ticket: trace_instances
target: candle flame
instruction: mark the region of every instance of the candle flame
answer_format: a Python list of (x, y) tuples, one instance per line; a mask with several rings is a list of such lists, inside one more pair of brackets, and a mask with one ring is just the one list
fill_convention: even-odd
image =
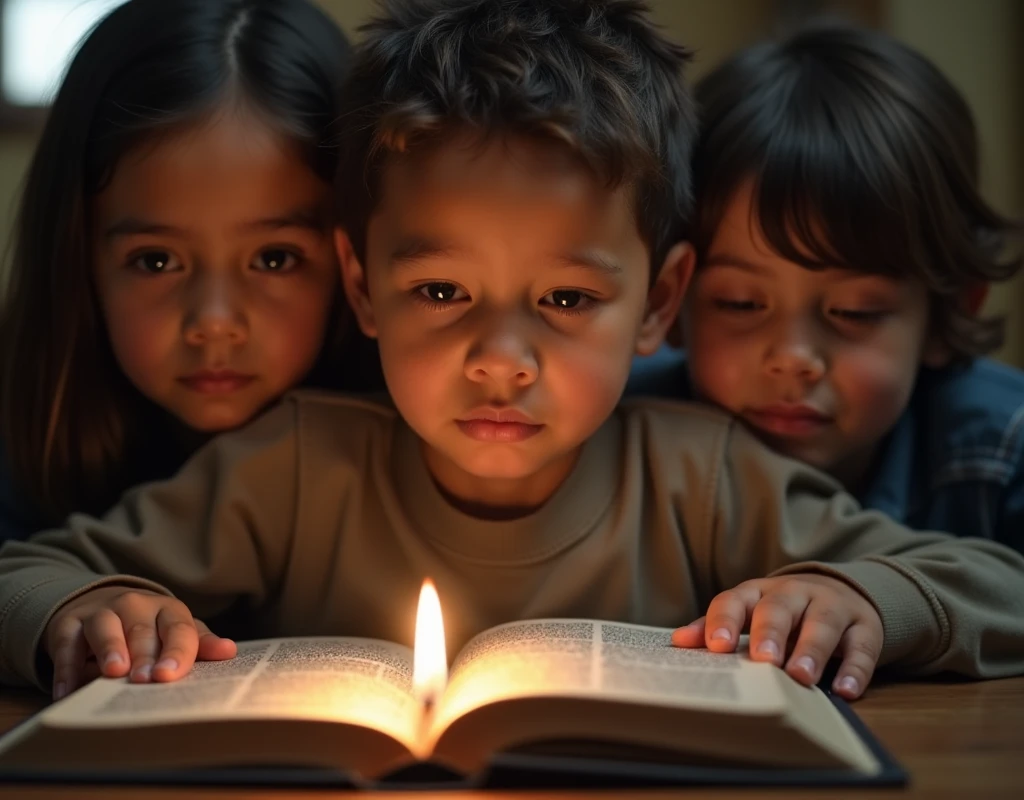
[(422, 702), (435, 702), (444, 689), (447, 681), (447, 664), (445, 638), (442, 615), (439, 598), (431, 579), (425, 579), (420, 592), (415, 630), (413, 674), (413, 687), (415, 696)]

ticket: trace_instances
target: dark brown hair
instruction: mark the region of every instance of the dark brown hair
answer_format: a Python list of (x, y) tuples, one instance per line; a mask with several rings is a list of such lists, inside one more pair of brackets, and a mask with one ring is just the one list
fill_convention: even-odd
[(611, 186), (631, 186), (639, 231), (650, 251), (653, 277), (672, 244), (681, 238), (691, 206), (689, 155), (696, 130), (691, 98), (680, 77), (689, 52), (665, 38), (650, 19), (647, 4), (631, 0), (389, 0), (380, 16), (364, 26), (345, 94), (339, 175), (339, 215), (358, 257), (365, 259), (365, 229), (377, 202), (379, 174), (389, 154), (432, 143), (455, 131), (469, 131), (484, 140), (493, 136), (518, 135), (545, 137), (565, 144)]
[(813, 24), (780, 41), (758, 44), (738, 54), (699, 82), (695, 92), (702, 129), (693, 159), (697, 208), (694, 243), (703, 257), (730, 199), (744, 182), (754, 182), (753, 216), (769, 245), (783, 257), (811, 269), (832, 266), (922, 280), (930, 292), (932, 330), (960, 361), (998, 348), (1004, 339), (1002, 319), (979, 319), (970, 313), (966, 296), (979, 285), (1012, 278), (1020, 267), (1020, 258), (1006, 258), (1007, 238), (1020, 235), (1020, 225), (1001, 216), (984, 201), (978, 189), (979, 149), (973, 118), (965, 100), (930, 61), (887, 35), (833, 22)]
[(124, 489), (147, 476), (136, 471), (160, 430), (174, 425), (127, 380), (114, 358), (94, 291), (91, 264), (90, 202), (109, 180), (122, 156), (146, 139), (195, 122), (214, 111), (227, 94), (243, 100), (300, 147), (312, 169), (328, 183), (333, 180), (337, 154), (327, 141), (350, 51), (342, 33), (320, 9), (303, 0), (130, 0), (103, 19), (84, 41), (71, 64), (54, 103), (31, 164), (18, 211), (9, 281), (0, 318), (0, 433), (14, 480), (40, 519), (52, 524), (71, 511), (103, 512)]

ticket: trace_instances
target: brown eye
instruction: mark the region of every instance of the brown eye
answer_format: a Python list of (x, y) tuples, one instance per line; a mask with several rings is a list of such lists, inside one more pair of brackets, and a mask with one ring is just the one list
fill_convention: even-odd
[(175, 257), (168, 252), (155, 250), (144, 253), (137, 256), (132, 260), (131, 265), (138, 270), (152, 274), (160, 274), (176, 270), (180, 266)]
[(564, 289), (551, 291), (541, 299), (541, 305), (550, 308), (559, 313), (568, 316), (574, 316), (596, 308), (600, 304), (597, 300), (586, 292), (579, 290)]
[(252, 267), (258, 271), (271, 272), (284, 272), (295, 268), (298, 262), (298, 260), (295, 254), (287, 250), (278, 248), (264, 250), (260, 252), (252, 263)]
[(461, 300), (467, 297), (466, 293), (453, 283), (447, 282), (431, 282), (422, 285), (416, 290), (419, 295), (427, 301), (434, 304), (446, 304)]
[(566, 309), (576, 308), (584, 299), (584, 295), (580, 291), (562, 290), (551, 292), (551, 304), (559, 308)]

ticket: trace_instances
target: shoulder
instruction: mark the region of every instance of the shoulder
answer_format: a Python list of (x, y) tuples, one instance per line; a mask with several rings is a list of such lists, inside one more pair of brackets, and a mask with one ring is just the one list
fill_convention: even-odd
[(965, 368), (924, 373), (916, 391), (915, 404), (924, 407), (929, 448), (936, 464), (941, 464), (943, 473), (935, 476), (939, 483), (954, 478), (954, 473), (972, 472), (983, 478), (979, 470), (998, 480), (1007, 480), (1024, 459), (1024, 371), (987, 359), (977, 359)]
[(297, 389), (288, 393), (284, 401), (291, 404), (300, 416), (311, 418), (342, 419), (384, 419), (393, 420), (397, 415), (397, 411), (386, 393), (372, 394), (352, 394), (327, 390), (307, 389)]
[(929, 403), (933, 409), (962, 416), (965, 422), (985, 422), (998, 424), (1008, 421), (1024, 404), (1024, 371), (989, 359), (977, 359), (963, 368), (937, 371), (926, 371), (922, 374), (921, 385), (930, 395)]
[(395, 428), (402, 420), (387, 394), (371, 395), (351, 395), (333, 392), (310, 390), (297, 390), (286, 396), (285, 404), (291, 406), (300, 448), (306, 451), (327, 451), (335, 455), (345, 452), (359, 452), (383, 446), (390, 441)]
[(706, 404), (648, 397), (625, 398), (619, 405), (617, 413), (623, 424), (624, 436), (630, 446), (644, 450), (649, 458), (673, 460), (690, 457), (710, 463), (722, 454), (736, 434), (737, 423), (734, 418), (714, 407)]
[(386, 397), (354, 396), (327, 391), (305, 389), (293, 391), (242, 428), (215, 436), (199, 453), (217, 452), (227, 463), (256, 458), (261, 460), (296, 451), (305, 463), (323, 458), (340, 457), (347, 451), (357, 450), (389, 436), (399, 416)]

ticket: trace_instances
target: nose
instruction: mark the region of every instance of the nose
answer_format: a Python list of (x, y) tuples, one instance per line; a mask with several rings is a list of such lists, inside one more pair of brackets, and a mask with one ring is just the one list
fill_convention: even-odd
[(820, 380), (826, 370), (826, 364), (823, 349), (810, 326), (798, 321), (780, 325), (766, 353), (765, 366), (769, 373), (776, 377), (788, 377), (810, 382)]
[(211, 272), (195, 276), (188, 289), (184, 319), (184, 336), (187, 343), (194, 346), (201, 346), (217, 342), (226, 342), (232, 344), (241, 344), (247, 339), (248, 329), (243, 295), (244, 291), (235, 275)]
[(535, 382), (540, 370), (535, 350), (522, 326), (510, 320), (496, 319), (493, 314), (486, 327), (480, 334), (466, 358), (465, 373), (470, 380), (479, 383), (495, 383), (507, 388), (523, 388)]

